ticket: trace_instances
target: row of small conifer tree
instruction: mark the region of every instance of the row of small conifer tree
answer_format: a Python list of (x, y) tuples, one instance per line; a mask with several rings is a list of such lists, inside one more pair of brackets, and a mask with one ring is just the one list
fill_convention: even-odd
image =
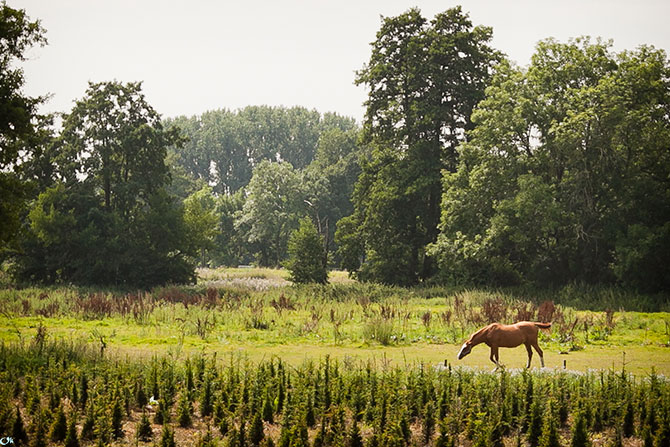
[(154, 357), (148, 361), (100, 357), (100, 353), (72, 343), (54, 342), (40, 346), (0, 345), (0, 430), (27, 446), (63, 445), (70, 447), (86, 444), (109, 445), (122, 438), (134, 437), (137, 442), (172, 447), (180, 430), (195, 435), (188, 445), (244, 447), (267, 446), (293, 447), (362, 446), (453, 446), (466, 442), (475, 446), (502, 446), (505, 442), (531, 446), (588, 445), (594, 433), (601, 433), (613, 445), (623, 445), (625, 439), (633, 437), (642, 441), (645, 446), (666, 446), (670, 440), (670, 381), (653, 373), (639, 378), (622, 371), (606, 371), (577, 374), (565, 372), (507, 372), (490, 373), (420, 364), (394, 365), (324, 358), (294, 367), (277, 358), (255, 364), (239, 357), (220, 358), (200, 355), (177, 362), (174, 357)]

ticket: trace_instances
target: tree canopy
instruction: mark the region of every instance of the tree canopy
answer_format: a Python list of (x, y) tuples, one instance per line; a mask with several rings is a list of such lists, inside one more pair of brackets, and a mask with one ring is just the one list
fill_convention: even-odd
[(264, 160), (289, 163), (296, 169), (303, 169), (313, 161), (322, 132), (331, 129), (338, 129), (345, 132), (356, 128), (354, 120), (331, 113), (324, 114), (301, 107), (287, 107), (249, 106), (237, 111), (219, 110), (206, 112), (199, 116), (175, 118), (167, 121), (166, 125), (180, 128), (188, 140), (182, 147), (174, 147), (175, 163), (196, 179), (201, 179), (213, 186), (214, 192), (221, 194), (232, 194), (249, 184), (254, 167)]
[(668, 60), (664, 52), (649, 47), (613, 54), (610, 43), (580, 38), (563, 44), (551, 39), (540, 42), (527, 70), (503, 63), (473, 114), (474, 129), (469, 133), (469, 141), (459, 147), (460, 159), (456, 173), (444, 172), (441, 233), (431, 251), (439, 258), (442, 271), (449, 279), (480, 283), (511, 284), (526, 282), (563, 284), (570, 281), (609, 282), (616, 280), (636, 287), (657, 290), (670, 287), (668, 224), (670, 217), (670, 92)]

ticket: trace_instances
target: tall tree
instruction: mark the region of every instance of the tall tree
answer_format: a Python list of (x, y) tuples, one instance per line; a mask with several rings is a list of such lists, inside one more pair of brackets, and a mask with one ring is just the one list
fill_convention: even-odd
[(303, 179), (306, 189), (306, 204), (317, 228), (324, 240), (327, 250), (331, 251), (337, 222), (343, 217), (349, 215), (353, 212), (352, 195), (354, 185), (361, 171), (359, 162), (359, 158), (362, 154), (357, 142), (359, 131), (355, 129), (344, 131), (339, 128), (331, 128), (324, 131), (320, 136), (315, 159), (303, 172)]
[(499, 55), (489, 45), (492, 34), (491, 28), (474, 26), (458, 6), (439, 14), (430, 22), (422, 16), (417, 8), (395, 17), (385, 18), (373, 44), (369, 63), (357, 74), (356, 83), (366, 85), (369, 90), (362, 141), (372, 148), (370, 159), (365, 163), (354, 194), (355, 212), (342, 225), (360, 234), (366, 257), (360, 272), (360, 278), (390, 283), (410, 284), (430, 275), (434, 265), (425, 252), (425, 246), (436, 240), (441, 196), (441, 169), (453, 170), (456, 165), (456, 147), (470, 126), (470, 112), (481, 98)]
[(46, 44), (45, 32), (38, 21), (31, 21), (24, 10), (13, 9), (3, 1), (0, 5), (0, 248), (0, 257), (6, 244), (15, 237), (20, 224), (20, 217), (26, 201), (26, 189), (16, 174), (20, 153), (30, 154), (31, 150), (31, 139), (35, 138), (38, 130), (37, 106), (45, 99), (41, 97), (28, 97), (22, 91), (25, 82), (23, 71), (17, 64), (25, 60), (25, 51), (32, 46)]
[(63, 143), (62, 156), (58, 161), (62, 167), (61, 173), (69, 182), (84, 177), (102, 190), (105, 208), (109, 211), (116, 211), (127, 217), (133, 206), (146, 200), (150, 194), (166, 185), (169, 180), (168, 171), (165, 161), (168, 145), (179, 143), (180, 139), (176, 129), (165, 130), (158, 114), (147, 102), (141, 90), (141, 83), (102, 82), (90, 83), (84, 98), (77, 102), (72, 112), (65, 117), (62, 136)]

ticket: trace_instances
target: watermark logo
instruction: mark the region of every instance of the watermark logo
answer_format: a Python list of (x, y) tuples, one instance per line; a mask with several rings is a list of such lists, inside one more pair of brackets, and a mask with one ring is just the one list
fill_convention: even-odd
[(13, 445), (14, 445), (14, 441), (12, 437), (0, 437), (0, 446)]

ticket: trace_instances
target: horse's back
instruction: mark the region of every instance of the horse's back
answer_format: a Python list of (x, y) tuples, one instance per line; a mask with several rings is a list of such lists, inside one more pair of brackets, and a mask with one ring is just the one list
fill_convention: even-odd
[(516, 325), (504, 325), (495, 323), (491, 325), (494, 335), (496, 344), (500, 347), (515, 347), (527, 342), (527, 338), (526, 331)]

